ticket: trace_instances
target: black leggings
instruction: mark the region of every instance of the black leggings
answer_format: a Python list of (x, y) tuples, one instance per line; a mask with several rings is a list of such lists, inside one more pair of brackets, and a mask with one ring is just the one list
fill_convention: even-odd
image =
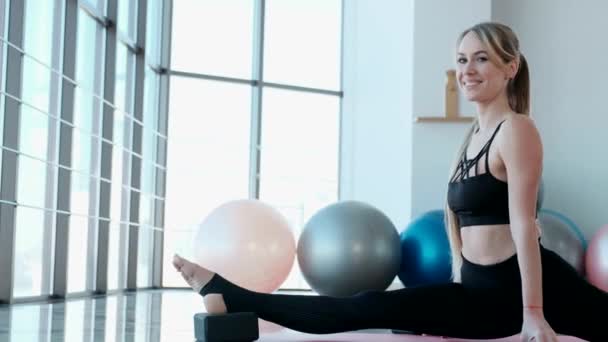
[[(495, 265), (482, 265), (471, 263), (465, 259), (461, 270), (462, 284), (457, 283), (412, 287), (390, 291), (366, 291), (354, 296), (341, 298), (313, 295), (290, 295), (257, 293), (239, 287), (216, 275), (200, 293), (222, 293), (228, 312), (255, 312), (261, 318), (298, 331), (321, 334), (363, 329), (385, 329), (406, 330), (414, 333), (453, 337), (457, 338), (488, 339), (505, 337), (517, 334), (522, 330), (522, 308), (521, 281), (516, 255)], [(559, 334), (575, 336), (590, 341), (608, 341), (608, 322), (605, 317), (608, 306), (608, 294), (590, 284), (559, 256), (541, 246), (543, 281), (544, 315), (551, 327)]]

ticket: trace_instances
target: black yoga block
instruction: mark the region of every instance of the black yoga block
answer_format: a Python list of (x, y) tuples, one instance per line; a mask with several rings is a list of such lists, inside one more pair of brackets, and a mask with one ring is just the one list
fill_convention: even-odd
[(237, 342), (254, 341), (259, 338), (258, 316), (253, 313), (207, 314), (209, 313), (198, 313), (194, 315), (194, 321), (195, 337), (197, 342)]

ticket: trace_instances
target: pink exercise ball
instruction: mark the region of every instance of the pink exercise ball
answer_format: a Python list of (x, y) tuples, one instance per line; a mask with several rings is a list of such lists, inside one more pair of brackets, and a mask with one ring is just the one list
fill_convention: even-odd
[(194, 259), (198, 264), (219, 274), (228, 280), (244, 288), (257, 292), (270, 293), (278, 289), (288, 276), (295, 260), (296, 244), (292, 229), (285, 217), (272, 207), (258, 200), (234, 200), (226, 203), (216, 208), (199, 224), (194, 241)]
[(587, 277), (590, 283), (603, 290), (608, 292), (608, 225), (605, 225), (598, 230), (593, 236), (587, 249), (585, 260)]

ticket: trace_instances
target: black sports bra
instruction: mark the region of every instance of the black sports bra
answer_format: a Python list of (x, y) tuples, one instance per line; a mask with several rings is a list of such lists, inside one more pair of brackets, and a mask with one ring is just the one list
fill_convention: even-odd
[[(466, 155), (468, 144), (465, 148), (455, 172), (448, 185), (448, 205), (458, 218), (460, 227), (479, 225), (492, 225), (509, 224), (508, 187), (507, 183), (494, 177), (490, 172), (488, 159), (491, 144), (504, 121), (497, 126), (491, 137), (473, 159), (468, 160)], [(485, 172), (478, 175), (478, 162), (485, 155)], [(469, 176), (469, 171), (474, 166), (475, 176)]]

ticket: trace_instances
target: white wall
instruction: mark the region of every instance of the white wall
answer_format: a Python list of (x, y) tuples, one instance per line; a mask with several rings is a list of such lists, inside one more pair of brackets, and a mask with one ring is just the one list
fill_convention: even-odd
[(583, 231), (588, 238), (603, 224), (608, 223), (608, 108), (605, 100), (608, 96), (608, 70), (605, 66), (608, 56), (608, 42), (605, 38), (608, 27), (608, 1), (533, 0), (517, 0), (503, 1), (493, 0), (492, 17), (511, 26), (520, 37), (521, 48), (530, 65), (531, 77), (532, 115), (536, 121), (542, 136), (544, 145), (544, 158), (545, 208), (556, 210), (571, 218)]
[(412, 104), (413, 28), (413, 0), (385, 0), (381, 2), (365, 0), (346, 0), (344, 4), (344, 29), (343, 90), (341, 184), (341, 200), (351, 199), (363, 201), (375, 206), (388, 215), (399, 229), (410, 219), (412, 157), (411, 153), (412, 125), (410, 118)]
[[(413, 104), (411, 121), (417, 116), (444, 116), (444, 105), (446, 70), (455, 68), (456, 39), (463, 30), (477, 23), (491, 19), (491, 2), (472, 0), (447, 1), (443, 0), (419, 0), (415, 2), (414, 33)], [(413, 127), (413, 138), (411, 145), (413, 150), (412, 179), (412, 217), (416, 217), (426, 211), (444, 208), (450, 167), (470, 123), (415, 123)], [(461, 115), (472, 117), (475, 113), (475, 106), (461, 98), (459, 102)]]

